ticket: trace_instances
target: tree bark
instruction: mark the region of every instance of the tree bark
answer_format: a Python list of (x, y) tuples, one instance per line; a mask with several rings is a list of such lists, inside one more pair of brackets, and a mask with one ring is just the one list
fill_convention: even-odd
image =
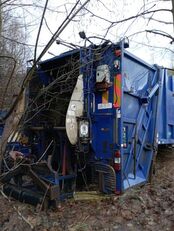
[(0, 1), (0, 36), (1, 38), (2, 25), (2, 13), (1, 10), (2, 12), (1, 4), (1, 0)]
[(172, 8), (173, 20), (173, 29), (174, 27), (174, 0), (172, 0)]

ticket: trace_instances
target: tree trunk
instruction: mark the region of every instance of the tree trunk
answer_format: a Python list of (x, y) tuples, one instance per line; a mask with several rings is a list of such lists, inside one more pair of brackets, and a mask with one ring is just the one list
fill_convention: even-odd
[(173, 28), (174, 26), (174, 0), (172, 0), (172, 8), (173, 20)]

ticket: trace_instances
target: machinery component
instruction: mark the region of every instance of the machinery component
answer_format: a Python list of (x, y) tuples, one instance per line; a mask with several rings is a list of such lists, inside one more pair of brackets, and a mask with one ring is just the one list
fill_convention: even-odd
[(77, 80), (77, 82), (71, 97), (67, 112), (66, 117), (66, 130), (68, 138), (71, 144), (74, 145), (77, 143), (78, 139), (78, 127), (77, 118), (82, 116), (83, 114), (83, 103), (84, 105), (83, 98), (83, 80), (82, 75), (80, 75)]
[(119, 150), (115, 152), (114, 161), (114, 170), (116, 171), (120, 171), (121, 169), (121, 155)]
[[(75, 189), (74, 187), (75, 181), (75, 175), (59, 176), (51, 171), (46, 163), (39, 163), (30, 165), (26, 164), (22, 164), (16, 167), (15, 169), (8, 172), (1, 176), (0, 180), (3, 184), (7, 185), (3, 188), (5, 193), (12, 196), (21, 201), (25, 200), (28, 203), (35, 204), (35, 202), (40, 203), (45, 196), (47, 203), (52, 203), (56, 204), (60, 200), (64, 200), (64, 199), (72, 197)], [(10, 184), (11, 179), (16, 179), (20, 176), (23, 177), (26, 175), (32, 179), (33, 183), (30, 182), (30, 188), (26, 189), (26, 183), (16, 186), (14, 184)], [(37, 191), (37, 187), (39, 189), (39, 193), (38, 197), (35, 192), (32, 193), (34, 187), (34, 191)], [(34, 198), (34, 201), (31, 199)], [(68, 185), (67, 183), (68, 180)]]
[(79, 137), (82, 139), (90, 137), (89, 136), (89, 122), (85, 120), (81, 120), (80, 122), (79, 120)]
[(96, 82), (99, 83), (103, 82), (104, 80), (108, 83), (110, 83), (110, 73), (109, 66), (105, 64), (103, 65), (101, 65), (97, 67), (96, 74)]
[(6, 184), (4, 185), (3, 186), (3, 192), (8, 196), (15, 198), (15, 199), (25, 203), (31, 204), (35, 206), (39, 205), (38, 204), (42, 205), (42, 209), (47, 209), (48, 207), (48, 199), (46, 196), (44, 199), (44, 194), (40, 192), (34, 192), (34, 191), (27, 188), (23, 188), (18, 186), (18, 187), (12, 184)]
[(105, 164), (101, 162), (95, 164), (95, 169), (99, 174), (99, 187), (100, 191), (107, 193), (115, 193), (116, 187), (116, 175), (114, 170), (112, 166)]

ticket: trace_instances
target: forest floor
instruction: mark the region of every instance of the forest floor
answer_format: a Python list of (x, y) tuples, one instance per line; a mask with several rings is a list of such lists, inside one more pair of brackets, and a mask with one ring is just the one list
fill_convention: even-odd
[(147, 184), (143, 186), (134, 188), (128, 191), (121, 196), (112, 196), (105, 199), (89, 201), (87, 200), (79, 201), (69, 200), (61, 204), (55, 209), (50, 209), (46, 211), (38, 211), (38, 208), (18, 202), (12, 199), (10, 201), (2, 196), (0, 196), (0, 231), (28, 231), (32, 230), (43, 231), (91, 231), (95, 230), (116, 231), (132, 231), (151, 230), (155, 231), (166, 230), (170, 231), (174, 230), (174, 152), (167, 150), (159, 152), (157, 159), (156, 174), (151, 184)]

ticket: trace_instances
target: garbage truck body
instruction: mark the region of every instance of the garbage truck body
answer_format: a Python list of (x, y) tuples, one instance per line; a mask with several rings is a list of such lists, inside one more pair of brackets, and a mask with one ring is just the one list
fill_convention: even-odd
[[(123, 41), (116, 44), (105, 43), (99, 46), (93, 45), (70, 51), (39, 63), (28, 86), (27, 93), (26, 112), (23, 117), (23, 126), (20, 130), (21, 136), (20, 140), (8, 144), (7, 153), (12, 149), (19, 151), (27, 158), (32, 160), (35, 167), (32, 166), (26, 171), (43, 191), (46, 183), (57, 187), (53, 194), (52, 199), (64, 199), (72, 196), (76, 188), (82, 190), (95, 183), (97, 189), (105, 193), (112, 193), (121, 194), (127, 189), (133, 186), (146, 183), (149, 178), (157, 152), (158, 146), (162, 144), (170, 145), (174, 144), (174, 78), (171, 71), (155, 65), (150, 65), (125, 50), (128, 44)], [(15, 176), (22, 175), (20, 171), (1, 180), (5, 182)], [(10, 191), (9, 187), (17, 187), (8, 183), (5, 189), (6, 193)], [(38, 167), (43, 161), (46, 167)], [(23, 189), (23, 182), (19, 185)]]

